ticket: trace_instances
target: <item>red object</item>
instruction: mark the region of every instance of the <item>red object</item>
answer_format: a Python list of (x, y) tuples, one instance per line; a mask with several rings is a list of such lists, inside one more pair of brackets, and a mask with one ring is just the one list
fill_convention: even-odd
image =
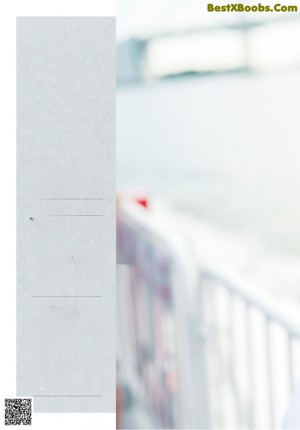
[(145, 197), (137, 197), (136, 196), (135, 201), (142, 206), (147, 209), (149, 208), (149, 203), (147, 198)]

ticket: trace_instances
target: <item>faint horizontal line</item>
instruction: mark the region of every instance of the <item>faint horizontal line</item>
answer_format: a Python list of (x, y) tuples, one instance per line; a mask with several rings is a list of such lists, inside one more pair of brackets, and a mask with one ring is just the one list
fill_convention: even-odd
[(99, 295), (95, 296), (69, 296), (61, 295), (63, 296), (53, 295), (34, 295), (33, 298), (101, 298), (103, 297)]
[(46, 201), (61, 200), (104, 200), (104, 198), (94, 197), (59, 197), (55, 198), (41, 198), (40, 200)]
[(48, 215), (48, 217), (101, 217), (104, 215), (102, 214), (55, 214), (51, 215)]
[(59, 398), (95, 398), (104, 397), (101, 395), (34, 395), (31, 397), (45, 397), (50, 398), (48, 397)]

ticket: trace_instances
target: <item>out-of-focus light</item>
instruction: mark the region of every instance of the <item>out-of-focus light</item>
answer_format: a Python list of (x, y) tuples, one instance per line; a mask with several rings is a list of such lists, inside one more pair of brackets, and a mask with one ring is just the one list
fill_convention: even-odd
[(220, 71), (224, 71), (243, 67), (244, 56), (243, 41), (241, 36), (238, 32), (230, 30), (222, 30), (209, 33), (196, 35), (185, 37), (176, 37), (152, 42), (148, 51), (148, 67), (151, 76), (159, 76), (187, 71), (197, 71), (201, 72)]

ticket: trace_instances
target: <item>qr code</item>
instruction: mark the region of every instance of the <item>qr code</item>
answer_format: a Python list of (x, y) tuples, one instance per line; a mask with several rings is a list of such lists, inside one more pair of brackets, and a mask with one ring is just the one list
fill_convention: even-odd
[(16, 398), (14, 399), (5, 399), (5, 425), (32, 425), (32, 398)]

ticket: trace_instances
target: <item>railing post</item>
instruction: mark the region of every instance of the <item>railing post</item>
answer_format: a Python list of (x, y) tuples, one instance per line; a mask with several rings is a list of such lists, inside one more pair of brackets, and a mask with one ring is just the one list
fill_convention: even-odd
[(197, 425), (196, 429), (208, 429), (212, 428), (211, 415), (210, 411), (208, 363), (207, 362), (207, 347), (208, 335), (205, 317), (203, 279), (201, 273), (197, 280), (197, 295), (194, 307), (193, 318), (191, 319), (190, 340), (191, 356), (193, 361), (192, 368), (194, 371), (194, 385), (195, 409)]

